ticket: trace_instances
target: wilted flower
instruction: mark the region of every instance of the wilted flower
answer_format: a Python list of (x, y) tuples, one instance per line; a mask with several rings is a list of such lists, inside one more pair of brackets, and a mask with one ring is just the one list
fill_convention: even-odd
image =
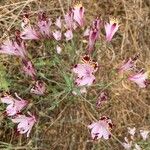
[(83, 26), (84, 22), (84, 8), (81, 3), (79, 3), (75, 5), (73, 9), (73, 14), (74, 20), (80, 25), (78, 26)]
[(5, 54), (19, 56), (23, 58), (25, 58), (27, 54), (26, 53), (25, 45), (23, 41), (22, 40), (19, 44), (17, 41), (7, 40), (5, 41), (4, 41), (2, 45), (0, 47), (0, 53)]
[(65, 15), (64, 20), (65, 18), (66, 28), (72, 30), (74, 28), (73, 15), (73, 11), (72, 10), (68, 10), (70, 11)]
[(134, 127), (132, 128), (128, 127), (128, 131), (130, 135), (134, 136), (135, 132), (136, 132), (136, 128)]
[(56, 20), (55, 24), (60, 30), (62, 26), (61, 17), (58, 17)]
[(132, 60), (132, 57), (131, 59), (130, 57), (128, 61), (123, 63), (123, 65), (119, 68), (119, 72), (122, 73), (125, 71), (127, 71), (133, 68), (135, 64), (135, 62), (136, 61)]
[(22, 61), (23, 65), (22, 69), (26, 75), (30, 76), (34, 79), (36, 75), (36, 71), (31, 61), (24, 60)]
[(8, 105), (6, 109), (6, 112), (8, 116), (13, 116), (20, 112), (21, 112), (21, 110), (29, 103), (25, 100), (24, 100), (21, 98), (15, 93), (17, 99), (16, 99), (9, 95), (5, 96), (1, 98), (2, 103), (4, 103)]
[(101, 92), (96, 103), (97, 108), (98, 107), (104, 102), (108, 99), (108, 94), (105, 92)]
[(90, 53), (93, 49), (96, 41), (99, 37), (100, 24), (100, 20), (98, 18), (94, 20), (91, 28), (89, 34), (88, 49), (88, 50)]
[(136, 133), (136, 128), (134, 127), (132, 128), (128, 127), (128, 132), (131, 136), (131, 139), (134, 139), (135, 131)]
[(17, 130), (20, 134), (24, 134), (27, 133), (27, 136), (28, 138), (32, 128), (36, 122), (36, 119), (34, 115), (31, 115), (29, 112), (29, 116), (21, 115), (16, 116), (13, 120), (12, 118), (12, 122), (15, 123), (17, 123), (18, 124), (17, 129)]
[(129, 81), (130, 80), (134, 82), (141, 88), (145, 88), (147, 86), (148, 72), (142, 73), (144, 72), (139, 72), (141, 73), (138, 73), (129, 77)]
[(84, 31), (83, 35), (84, 37), (89, 36), (90, 32), (90, 28), (88, 28)]
[[(83, 88), (80, 88), (80, 93), (82, 94), (87, 93), (87, 91), (85, 87), (81, 87)], [(75, 95), (79, 94), (75, 91), (72, 91), (73, 96), (74, 95)]]
[(118, 29), (119, 28), (118, 21), (117, 19), (110, 19), (110, 23), (106, 23), (105, 25), (106, 39), (107, 41), (111, 41), (114, 35)]
[(140, 130), (140, 133), (144, 141), (145, 140), (148, 138), (148, 133), (149, 135), (150, 131), (146, 130)]
[(73, 37), (73, 35), (72, 30), (67, 30), (64, 34), (66, 38), (66, 41), (68, 41), (72, 39)]
[(30, 92), (38, 95), (43, 95), (45, 91), (45, 83), (42, 81), (36, 81), (35, 85), (31, 88)]
[(40, 32), (43, 37), (50, 37), (51, 35), (50, 27), (52, 23), (50, 19), (47, 18), (46, 13), (42, 12), (40, 14), (39, 12), (38, 19), (38, 25)]
[(62, 49), (58, 44), (56, 47), (56, 51), (59, 55), (61, 53)]
[(137, 144), (135, 144), (135, 148), (132, 150), (142, 150), (140, 146)]
[(62, 37), (61, 31), (57, 30), (58, 31), (53, 32), (53, 37), (56, 39), (54, 40), (60, 41), (61, 39), (61, 35)]
[(113, 126), (111, 119), (107, 118), (109, 117), (102, 116), (104, 117), (101, 117), (99, 121), (95, 122), (88, 126), (89, 129), (91, 129), (91, 135), (92, 139), (99, 139), (103, 137), (103, 138), (107, 140), (108, 139), (111, 137), (111, 132), (110, 132)]
[(125, 139), (125, 142), (123, 142), (123, 145), (126, 150), (130, 150), (132, 146), (132, 141), (128, 142), (130, 141), (126, 138), (128, 137), (123, 138)]

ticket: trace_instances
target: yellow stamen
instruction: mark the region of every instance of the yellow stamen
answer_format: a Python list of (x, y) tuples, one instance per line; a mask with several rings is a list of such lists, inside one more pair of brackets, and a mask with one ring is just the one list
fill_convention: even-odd
[(81, 1), (77, 2), (74, 6), (74, 8), (81, 8), (82, 6), (82, 2)]
[(110, 18), (110, 24), (117, 24), (118, 25), (119, 24), (119, 20), (116, 18)]

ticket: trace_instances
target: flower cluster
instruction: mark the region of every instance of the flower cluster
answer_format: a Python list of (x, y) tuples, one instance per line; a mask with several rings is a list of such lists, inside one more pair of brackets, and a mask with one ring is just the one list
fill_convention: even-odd
[[(136, 141), (136, 135), (135, 137), (136, 132), (136, 128), (134, 127), (132, 128), (128, 127), (128, 132), (130, 136), (130, 141), (129, 138), (125, 137), (124, 139), (125, 141), (123, 143), (123, 147), (127, 150), (132, 150), (130, 149), (137, 150), (142, 150), (141, 146), (138, 144), (138, 141)], [(142, 138), (142, 140), (145, 140), (143, 141), (147, 140), (149, 135), (148, 135), (150, 132), (149, 130), (141, 130), (138, 132)]]
[[(148, 83), (149, 85), (149, 75), (148, 71), (146, 72), (142, 71), (144, 70), (142, 68), (141, 70), (134, 74), (129, 76), (128, 79), (131, 81), (136, 83), (140, 88), (144, 88), (147, 87)], [(122, 74), (125, 72), (129, 71), (130, 70), (137, 70), (136, 68), (137, 54), (135, 57), (131, 58), (130, 58), (126, 61), (124, 61), (122, 65), (118, 68), (119, 73)]]
[(15, 98), (10, 95), (5, 95), (5, 96), (1, 98), (1, 102), (8, 105), (6, 108), (6, 112), (7, 116), (11, 117), (12, 122), (14, 123), (18, 123), (17, 131), (21, 134), (27, 133), (27, 137), (29, 137), (29, 135), (33, 126), (36, 122), (36, 119), (34, 115), (33, 115), (29, 112), (28, 111), (28, 116), (22, 115), (20, 114), (23, 109), (28, 105), (28, 101), (21, 98), (16, 94), (18, 93), (15, 93), (16, 98)]
[[(34, 84), (30, 90), (30, 94), (35, 94), (40, 96), (45, 94), (46, 88), (44, 81), (38, 79), (37, 75), (37, 71), (29, 56), (26, 45), (26, 40), (34, 40), (38, 41), (43, 40), (53, 40), (57, 43), (56, 48), (56, 53), (61, 54), (62, 50), (61, 45), (62, 41), (68, 42), (73, 39), (75, 30), (79, 28), (85, 29), (83, 37), (87, 39), (86, 51), (86, 55), (82, 56), (79, 63), (74, 66), (71, 71), (75, 74), (75, 86), (80, 89), (80, 93), (86, 93), (86, 88), (92, 85), (96, 80), (96, 73), (99, 68), (98, 62), (92, 58), (94, 58), (93, 53), (95, 49), (96, 42), (99, 40), (101, 27), (103, 27), (105, 31), (105, 41), (110, 42), (119, 28), (118, 20), (110, 18), (109, 22), (104, 23), (100, 18), (96, 17), (89, 28), (85, 28), (85, 23), (84, 14), (85, 10), (81, 3), (77, 3), (73, 8), (69, 9), (69, 11), (65, 14), (63, 19), (59, 17), (53, 22), (47, 16), (45, 12), (39, 12), (37, 19), (34, 25), (31, 24), (30, 17), (27, 13), (24, 15), (22, 20), (21, 27), (22, 27), (21, 31), (17, 30), (14, 39), (8, 39), (3, 42), (0, 47), (0, 53), (3, 54), (12, 55), (20, 58), (20, 62), (22, 67), (21, 71), (25, 73), (25, 75), (30, 77)], [(18, 127), (17, 128), (20, 134), (27, 133), (27, 138), (33, 126), (37, 121), (34, 115), (28, 112), (28, 116), (20, 114), (22, 111), (28, 104), (27, 100), (22, 100), (16, 93), (16, 98), (11, 97), (13, 96), (8, 95), (1, 98), (1, 102), (7, 104), (6, 111), (7, 115), (11, 118), (12, 122), (17, 123)], [(113, 124), (110, 118), (103, 116), (97, 121), (88, 126), (91, 131), (91, 136), (94, 140), (98, 139), (103, 138), (107, 140), (111, 137), (111, 131)], [(140, 72), (127, 78), (134, 82), (142, 88), (146, 87), (148, 83), (148, 72), (139, 71)], [(137, 58), (135, 57), (124, 62), (119, 68), (118, 72), (122, 74), (125, 72), (135, 68), (135, 65)], [(96, 105), (98, 107), (109, 98), (105, 91), (102, 91), (99, 96)], [(132, 142), (129, 142), (127, 138), (125, 139), (124, 147), (131, 147)], [(143, 131), (141, 131), (141, 135), (146, 139), (146, 133)], [(130, 135), (131, 133), (133, 138), (135, 130), (135, 128), (134, 130), (130, 130)], [(77, 95), (76, 91), (71, 92), (75, 95)]]

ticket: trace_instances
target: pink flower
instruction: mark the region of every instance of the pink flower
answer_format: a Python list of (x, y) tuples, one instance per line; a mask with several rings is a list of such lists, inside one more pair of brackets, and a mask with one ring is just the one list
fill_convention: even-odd
[(66, 38), (66, 41), (68, 41), (72, 39), (73, 37), (73, 35), (72, 30), (67, 30), (64, 34)]
[(61, 47), (57, 45), (56, 47), (56, 51), (59, 55), (61, 53), (62, 49)]
[(46, 37), (50, 37), (51, 36), (50, 27), (52, 23), (50, 19), (47, 18), (46, 13), (42, 12), (40, 14), (39, 12), (38, 21), (38, 25), (40, 32), (42, 35), (42, 36)]
[(36, 122), (36, 119), (34, 115), (31, 115), (29, 112), (29, 116), (21, 115), (16, 116), (13, 120), (12, 118), (12, 122), (15, 123), (17, 123), (18, 124), (17, 129), (17, 130), (20, 134), (24, 134), (27, 133), (27, 136), (28, 138), (32, 128)]
[(73, 11), (73, 15), (74, 19), (79, 25), (80, 26), (82, 27), (84, 24), (84, 8), (81, 3), (78, 3), (78, 4), (74, 6)]
[(58, 17), (56, 20), (55, 24), (60, 30), (62, 26), (61, 20), (61, 17)]
[(106, 23), (105, 25), (106, 39), (107, 41), (111, 41), (114, 35), (118, 29), (119, 28), (118, 21), (115, 19), (110, 19), (110, 23)]
[(35, 29), (33, 28), (29, 25), (27, 26), (23, 29), (23, 30), (20, 35), (22, 39), (27, 40), (38, 40), (39, 38), (39, 36)]
[(91, 135), (92, 139), (99, 139), (103, 137), (103, 138), (107, 140), (108, 139), (111, 137), (111, 132), (110, 132), (112, 128), (113, 125), (111, 119), (108, 118), (108, 117), (102, 116), (104, 117), (101, 117), (99, 121), (95, 122), (93, 122), (90, 126), (89, 124), (88, 128), (91, 129)]
[(146, 130), (140, 130), (140, 133), (144, 141), (145, 140), (148, 138), (148, 133), (149, 135), (150, 131)]
[(125, 71), (127, 71), (133, 68), (134, 67), (134, 63), (135, 63), (130, 57), (129, 59), (126, 63), (125, 61), (124, 64), (119, 68), (119, 72), (122, 73)]
[(96, 41), (99, 37), (100, 23), (100, 21), (97, 17), (97, 19), (93, 21), (93, 24), (90, 30), (89, 35), (88, 47), (88, 51), (91, 52), (93, 49)]
[(73, 15), (73, 14), (72, 10), (68, 10), (70, 11), (65, 15), (64, 20), (65, 18), (66, 28), (71, 30), (72, 29), (74, 28)]
[(141, 73), (138, 73), (134, 75), (133, 75), (130, 77), (128, 79), (134, 82), (141, 88), (145, 88), (147, 86), (148, 72), (142, 73), (144, 72), (139, 72)]
[(104, 102), (108, 99), (108, 94), (105, 92), (101, 92), (96, 103), (97, 108), (98, 107)]
[(32, 62), (30, 61), (23, 60), (22, 63), (23, 61), (23, 65), (22, 69), (27, 76), (30, 76), (34, 79), (36, 75), (36, 71), (34, 67), (33, 66)]
[(25, 45), (23, 41), (19, 42), (15, 41), (8, 40), (4, 41), (0, 48), (0, 53), (5, 54), (19, 56), (23, 58), (25, 58), (27, 54), (26, 53)]
[(36, 81), (35, 85), (31, 88), (30, 92), (35, 94), (38, 95), (43, 95), (45, 91), (45, 83), (41, 81)]
[(90, 74), (93, 74), (94, 70), (94, 68), (89, 64), (78, 64), (76, 65), (75, 65), (72, 71), (77, 74), (78, 77), (81, 78), (84, 76), (86, 76)]
[(98, 67), (98, 66), (97, 62), (96, 62), (92, 60), (91, 59), (88, 55), (85, 55), (82, 59), (83, 64), (79, 64), (75, 65), (73, 69), (72, 70), (76, 75), (77, 73), (77, 77), (75, 82), (77, 86), (85, 86), (83, 85), (90, 86), (95, 80), (95, 76), (92, 74), (95, 73), (97, 71)]
[(15, 93), (15, 94), (17, 98), (18, 99), (16, 99), (9, 95), (5, 96), (1, 98), (2, 103), (4, 103), (8, 105), (6, 109), (6, 112), (8, 116), (13, 116), (20, 112), (21, 112), (21, 110), (29, 103), (25, 100), (24, 100), (21, 98)]
[(62, 37), (61, 31), (57, 30), (58, 31), (53, 32), (53, 37), (56, 39), (54, 40), (60, 41), (61, 39), (61, 35)]
[(85, 85), (90, 86), (95, 80), (95, 76), (93, 75), (94, 69), (91, 65), (87, 64), (77, 64), (73, 69), (72, 71), (77, 74), (77, 78), (75, 82), (77, 85), (78, 86), (83, 86)]
[(75, 84), (78, 86), (89, 86), (93, 84), (95, 80), (95, 76), (91, 74), (92, 75), (83, 76), (82, 78), (78, 78), (75, 80)]

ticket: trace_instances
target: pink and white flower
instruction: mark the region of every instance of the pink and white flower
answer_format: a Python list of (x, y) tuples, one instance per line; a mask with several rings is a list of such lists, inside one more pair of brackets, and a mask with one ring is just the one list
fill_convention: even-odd
[(58, 31), (53, 32), (53, 37), (56, 39), (54, 40), (60, 41), (61, 39), (62, 34), (61, 31), (57, 30)]
[(75, 5), (73, 9), (73, 17), (74, 19), (79, 25), (80, 26), (82, 27), (84, 24), (84, 8), (81, 3), (79, 3)]
[(17, 41), (7, 40), (5, 41), (4, 41), (2, 45), (0, 47), (0, 53), (5, 54), (19, 56), (23, 58), (25, 58), (27, 54), (26, 51), (24, 42), (22, 40), (19, 44)]
[(95, 79), (95, 76), (91, 74), (92, 75), (83, 76), (82, 78), (78, 78), (75, 80), (75, 84), (78, 86), (90, 86), (94, 83)]
[(55, 24), (60, 30), (62, 27), (61, 16), (60, 18), (59, 16), (56, 20)]
[(30, 92), (35, 94), (38, 95), (43, 95), (46, 89), (45, 87), (45, 83), (42, 81), (36, 81), (35, 85), (31, 88)]
[(139, 72), (141, 73), (138, 73), (129, 77), (128, 79), (131, 81), (135, 82), (140, 88), (145, 88), (147, 85), (148, 76), (148, 72), (142, 73), (144, 72)]
[(62, 49), (58, 44), (56, 47), (56, 51), (59, 55), (61, 53)]
[(38, 40), (39, 38), (39, 36), (37, 32), (34, 28), (29, 25), (27, 25), (23, 30), (20, 35), (21, 38), (25, 40)]
[(77, 86), (85, 86), (83, 85), (90, 86), (95, 80), (95, 76), (93, 75), (94, 69), (90, 64), (77, 64), (77, 66), (76, 64), (72, 70), (73, 72), (77, 74), (77, 78), (75, 82)]
[(106, 36), (106, 40), (109, 41), (111, 41), (114, 35), (118, 29), (119, 28), (118, 21), (117, 19), (110, 19), (110, 23), (106, 23), (104, 27), (105, 27)]
[(68, 10), (70, 11), (65, 15), (64, 20), (65, 18), (66, 28), (71, 30), (74, 29), (73, 15), (73, 11), (72, 10)]
[(17, 123), (18, 124), (17, 129), (17, 131), (21, 134), (23, 134), (27, 133), (27, 137), (29, 137), (30, 131), (31, 133), (32, 128), (36, 122), (36, 120), (35, 116), (29, 113), (28, 112), (29, 116), (21, 115), (16, 116), (14, 119), (11, 119), (13, 123)]
[(99, 20), (98, 18), (94, 20), (91, 28), (89, 34), (88, 49), (89, 52), (93, 51), (93, 50), (96, 40), (98, 40), (99, 36), (100, 26), (100, 18)]
[(21, 112), (22, 109), (26, 106), (27, 106), (28, 102), (25, 100), (24, 100), (21, 98), (15, 93), (16, 97), (16, 98), (11, 97), (13, 96), (8, 95), (1, 98), (1, 102), (7, 104), (8, 105), (6, 109), (6, 112), (8, 116), (12, 116), (16, 115), (16, 114)]
[(88, 128), (91, 129), (91, 135), (92, 139), (99, 139), (103, 137), (103, 138), (107, 140), (108, 139), (111, 137), (111, 132), (110, 132), (113, 126), (111, 119), (107, 118), (109, 117), (102, 116), (104, 117), (101, 117), (99, 121), (95, 122), (93, 122), (90, 126), (89, 124)]
[(119, 73), (123, 73), (124, 72), (132, 69), (135, 65), (135, 61), (131, 58), (129, 58), (129, 59), (126, 63), (125, 60), (123, 64), (119, 69)]
[(40, 32), (43, 37), (50, 37), (51, 35), (51, 33), (50, 28), (52, 23), (50, 19), (47, 18), (46, 13), (42, 12), (40, 14), (39, 12), (38, 21), (38, 25)]
[(140, 133), (144, 141), (145, 140), (148, 138), (148, 135), (150, 132), (149, 130), (140, 130)]
[(22, 69), (27, 76), (30, 76), (34, 79), (36, 75), (36, 71), (31, 61), (24, 60), (22, 61), (23, 65)]
[(73, 37), (73, 35), (72, 30), (67, 30), (64, 34), (66, 38), (66, 41), (68, 41), (72, 39)]

